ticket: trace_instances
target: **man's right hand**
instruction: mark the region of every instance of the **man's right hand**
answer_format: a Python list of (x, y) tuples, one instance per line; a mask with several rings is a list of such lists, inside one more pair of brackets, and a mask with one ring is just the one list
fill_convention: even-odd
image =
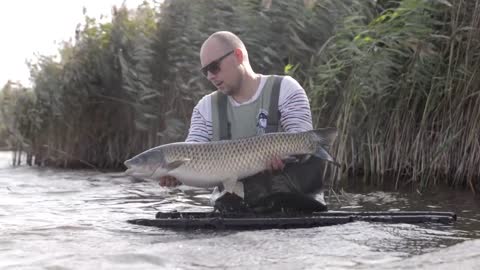
[(182, 184), (181, 183), (181, 182), (176, 179), (175, 177), (171, 176), (164, 176), (159, 179), (159, 185), (163, 187), (175, 187)]
[(285, 166), (285, 163), (279, 157), (275, 156), (267, 163), (267, 167), (270, 172), (279, 171), (283, 170)]

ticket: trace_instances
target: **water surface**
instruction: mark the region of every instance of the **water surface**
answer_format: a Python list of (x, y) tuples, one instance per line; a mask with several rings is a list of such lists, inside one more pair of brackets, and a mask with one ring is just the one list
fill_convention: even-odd
[(136, 180), (126, 177), (121, 173), (102, 173), (94, 171), (62, 170), (24, 166), (10, 167), (10, 152), (0, 152), (0, 269), (245, 269), (480, 269), (480, 203), (470, 192), (446, 190), (437, 191), (435, 195), (369, 190), (350, 190), (337, 198), (329, 196), (330, 210), (415, 210), (456, 211), (460, 219), (452, 225), (426, 224), (419, 225), (358, 222), (343, 225), (303, 229), (248, 231), (174, 231), (128, 224), (125, 220), (139, 218), (153, 218), (156, 212), (173, 210), (186, 211), (209, 211), (209, 192), (201, 189), (168, 189), (159, 187), (156, 183)]

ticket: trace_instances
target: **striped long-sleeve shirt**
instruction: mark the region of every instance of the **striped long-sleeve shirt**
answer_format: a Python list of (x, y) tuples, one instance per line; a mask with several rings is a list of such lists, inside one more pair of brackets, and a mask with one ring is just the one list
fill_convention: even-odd
[[(279, 110), (281, 115), (280, 120), (280, 124), (283, 130), (287, 132), (298, 132), (312, 130), (312, 117), (308, 98), (305, 91), (297, 81), (290, 76), (286, 76), (282, 81), (280, 88), (279, 103)], [(189, 132), (186, 142), (207, 142), (212, 140), (213, 136), (213, 132), (211, 106), (211, 94), (203, 97), (198, 103), (193, 110)], [(259, 97), (268, 76), (261, 76), (261, 81), (255, 95), (248, 101), (241, 104), (247, 104), (253, 102)], [(234, 107), (241, 105), (232, 98), (230, 96), (228, 99)]]

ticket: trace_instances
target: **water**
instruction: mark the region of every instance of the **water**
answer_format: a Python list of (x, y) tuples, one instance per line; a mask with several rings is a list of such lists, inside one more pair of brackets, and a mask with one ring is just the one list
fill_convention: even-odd
[(200, 231), (185, 232), (138, 226), (127, 223), (127, 219), (142, 218), (152, 218), (157, 211), (178, 210), (189, 210), (208, 211), (209, 192), (194, 189), (172, 190), (160, 188), (156, 183), (132, 180), (119, 173), (100, 173), (93, 171), (56, 170), (24, 166), (13, 168), (9, 165), (11, 158), (9, 152), (0, 152), (0, 269), (253, 269), (473, 269), (480, 269), (480, 202), (469, 192), (447, 190), (439, 192), (435, 196), (406, 193), (365, 190), (350, 191), (336, 200), (331, 199), (330, 209), (355, 210), (387, 210), (391, 209), (416, 210), (456, 211), (460, 219), (452, 225), (426, 224), (419, 225), (358, 222), (343, 225), (302, 229), (251, 231)]

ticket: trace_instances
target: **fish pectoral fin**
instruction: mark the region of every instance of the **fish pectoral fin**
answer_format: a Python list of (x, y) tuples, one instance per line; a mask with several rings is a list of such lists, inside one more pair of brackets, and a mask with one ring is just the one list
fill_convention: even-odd
[(282, 161), (286, 163), (303, 163), (309, 159), (311, 155), (289, 155), (291, 156), (287, 156), (283, 158), (282, 157)]
[(238, 181), (237, 181), (235, 185), (235, 187), (233, 192), (243, 199), (244, 199), (244, 186), (242, 182)]
[(229, 178), (223, 181), (222, 181), (224, 188), (225, 191), (231, 193), (233, 193), (234, 190), (236, 185), (237, 179), (238, 178)]
[(173, 170), (179, 167), (185, 163), (186, 162), (190, 160), (191, 159), (183, 159), (179, 160), (176, 160), (167, 164), (166, 164), (165, 168), (169, 171)]
[(311, 155), (303, 155), (300, 157), (300, 161), (298, 162), (302, 163), (306, 162), (309, 158), (310, 160)]
[(295, 156), (285, 156), (287, 157), (283, 157), (281, 160), (285, 163), (296, 163), (300, 160)]
[(225, 192), (234, 193), (243, 198), (244, 196), (243, 185), (241, 182), (237, 181), (239, 179), (232, 177), (222, 181), (224, 188), (224, 190)]

